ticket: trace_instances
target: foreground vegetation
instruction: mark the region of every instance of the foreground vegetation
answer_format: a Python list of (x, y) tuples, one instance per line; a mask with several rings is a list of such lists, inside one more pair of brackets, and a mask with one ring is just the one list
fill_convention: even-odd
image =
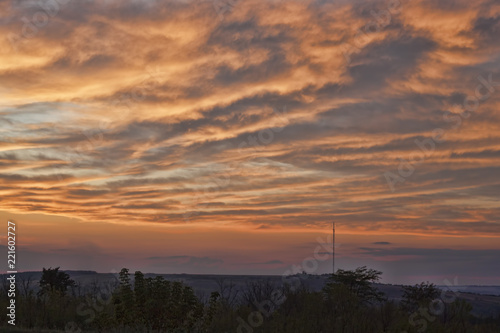
[[(338, 332), (366, 333), (373, 332), (500, 332), (500, 317), (485, 319), (475, 318), (470, 313), (473, 307), (450, 292), (443, 292), (430, 283), (404, 287), (403, 300), (398, 304), (385, 298), (372, 284), (380, 279), (381, 272), (363, 267), (351, 271), (339, 270), (330, 279), (321, 292), (312, 292), (303, 287), (300, 275), (288, 277), (279, 286), (267, 280), (251, 282), (242, 290), (237, 290), (230, 281), (221, 281), (219, 291), (206, 295), (195, 295), (193, 289), (180, 282), (166, 281), (163, 277), (147, 278), (139, 271), (135, 272), (133, 284), (128, 270), (122, 268), (117, 283), (104, 286), (96, 284), (84, 292), (68, 275), (57, 268), (44, 269), (39, 285), (39, 291), (35, 292), (28, 281), (18, 282), (16, 304), (17, 311), (15, 328), (21, 333), (25, 329), (34, 331), (57, 330), (67, 332), (168, 332), (213, 333), (234, 332), (240, 333), (259, 332), (305, 333)], [(0, 305), (5, 309), (8, 304), (6, 282), (0, 296)], [(1, 323), (4, 332), (8, 327), (8, 317), (2, 316)]]

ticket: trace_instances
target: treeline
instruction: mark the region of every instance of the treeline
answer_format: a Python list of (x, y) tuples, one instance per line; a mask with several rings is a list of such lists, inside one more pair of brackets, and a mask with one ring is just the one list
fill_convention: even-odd
[[(255, 332), (270, 333), (320, 333), (421, 332), (459, 332), (500, 332), (500, 317), (485, 319), (476, 318), (471, 315), (472, 306), (449, 291), (445, 292), (428, 283), (404, 287), (403, 300), (398, 303), (389, 300), (372, 285), (380, 279), (381, 272), (363, 267), (354, 270), (338, 270), (329, 280), (321, 292), (313, 292), (305, 288), (299, 275), (288, 277), (279, 285), (269, 280), (251, 281), (242, 289), (227, 280), (218, 280), (219, 290), (208, 295), (196, 295), (192, 288), (180, 282), (168, 281), (160, 276), (146, 278), (140, 271), (135, 272), (133, 282), (127, 269), (122, 269), (117, 282), (104, 286), (95, 284), (88, 290), (83, 291), (68, 275), (57, 268), (44, 269), (37, 293), (30, 286), (30, 281), (18, 281), (16, 303), (16, 327), (37, 331), (49, 329), (64, 332), (145, 332), (220, 333), (230, 332), (245, 333)], [(8, 304), (7, 289), (5, 282), (0, 297), (0, 304), (5, 310)], [(8, 327), (8, 316), (1, 316), (1, 326)]]

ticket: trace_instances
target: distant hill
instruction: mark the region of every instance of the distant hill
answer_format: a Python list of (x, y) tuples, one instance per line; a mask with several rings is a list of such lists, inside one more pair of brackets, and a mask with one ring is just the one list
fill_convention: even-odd
[[(463, 286), (454, 286), (450, 287), (451, 290), (457, 291), (463, 293), (469, 293), (485, 295), (489, 295), (500, 296), (500, 286), (483, 286), (469, 285), (465, 285)], [(441, 288), (448, 288), (447, 286), (438, 286)]]

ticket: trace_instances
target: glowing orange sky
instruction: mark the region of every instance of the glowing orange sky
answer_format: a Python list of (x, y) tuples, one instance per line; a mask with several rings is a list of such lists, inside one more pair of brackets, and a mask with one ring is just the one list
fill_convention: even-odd
[[(422, 277), (463, 276), (465, 282), (500, 283), (500, 269), (494, 264), (499, 256), (500, 86), (500, 4), (493, 1), (301, 1), (297, 0), (193, 1), (86, 1), (55, 5), (52, 0), (43, 8), (31, 1), (0, 2), (0, 91), (0, 217), (15, 219), (20, 226), (20, 247), (25, 249), (26, 270), (64, 262), (63, 268), (109, 270), (129, 266), (160, 272), (280, 273), (312, 254), (317, 237), (329, 234), (332, 219), (337, 223), (341, 253), (338, 262), (346, 268), (365, 263), (389, 272), (388, 281), (412, 281)], [(328, 272), (329, 263), (320, 263), (319, 273)], [(418, 143), (429, 149), (424, 155)]]

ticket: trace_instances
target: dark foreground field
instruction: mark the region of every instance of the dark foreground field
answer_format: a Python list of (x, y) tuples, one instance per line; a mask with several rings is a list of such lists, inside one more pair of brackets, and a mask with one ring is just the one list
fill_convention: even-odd
[[(145, 273), (145, 277), (151, 277), (162, 276), (165, 280), (181, 282), (191, 287), (199, 298), (204, 299), (214, 292), (229, 294), (238, 298), (248, 284), (260, 281), (269, 281), (277, 285), (282, 285), (283, 276), (237, 275), (180, 274), (157, 274)], [(457, 297), (470, 303), (473, 307), (472, 314), (481, 317), (495, 316), (500, 314), (500, 286), (461, 286)], [(99, 273), (92, 271), (66, 271), (84, 292), (88, 292), (98, 286), (106, 291), (106, 286), (112, 286), (119, 283), (119, 273)], [(327, 282), (330, 275), (299, 275), (301, 283), (306, 289), (316, 292), (320, 292)], [(401, 285), (379, 284), (373, 284), (391, 300), (397, 302), (401, 301), (403, 290)], [(37, 291), (42, 272), (26, 272), (18, 275), (22, 278), (27, 279), (31, 276), (30, 287)], [(130, 281), (134, 281), (133, 274)], [(442, 285), (443, 290), (448, 288)]]
[[(286, 278), (279, 276), (192, 275), (184, 274), (133, 274), (123, 269), (120, 273), (98, 273), (90, 271), (67, 271), (25, 272), (17, 275), (17, 294), (16, 327), (7, 324), (8, 317), (1, 318), (0, 332), (188, 332), (192, 333), (303, 332), (354, 332), (500, 332), (500, 296), (479, 294), (478, 292), (499, 294), (499, 287), (460, 287), (461, 292), (451, 292), (445, 287), (440, 289), (428, 284), (413, 286), (390, 285), (376, 283), (381, 272), (362, 268), (354, 271), (338, 271), (334, 279), (331, 275), (313, 275), (301, 274)], [(4, 286), (1, 300), (3, 309), (7, 304), (5, 294), (5, 276), (3, 276)]]

